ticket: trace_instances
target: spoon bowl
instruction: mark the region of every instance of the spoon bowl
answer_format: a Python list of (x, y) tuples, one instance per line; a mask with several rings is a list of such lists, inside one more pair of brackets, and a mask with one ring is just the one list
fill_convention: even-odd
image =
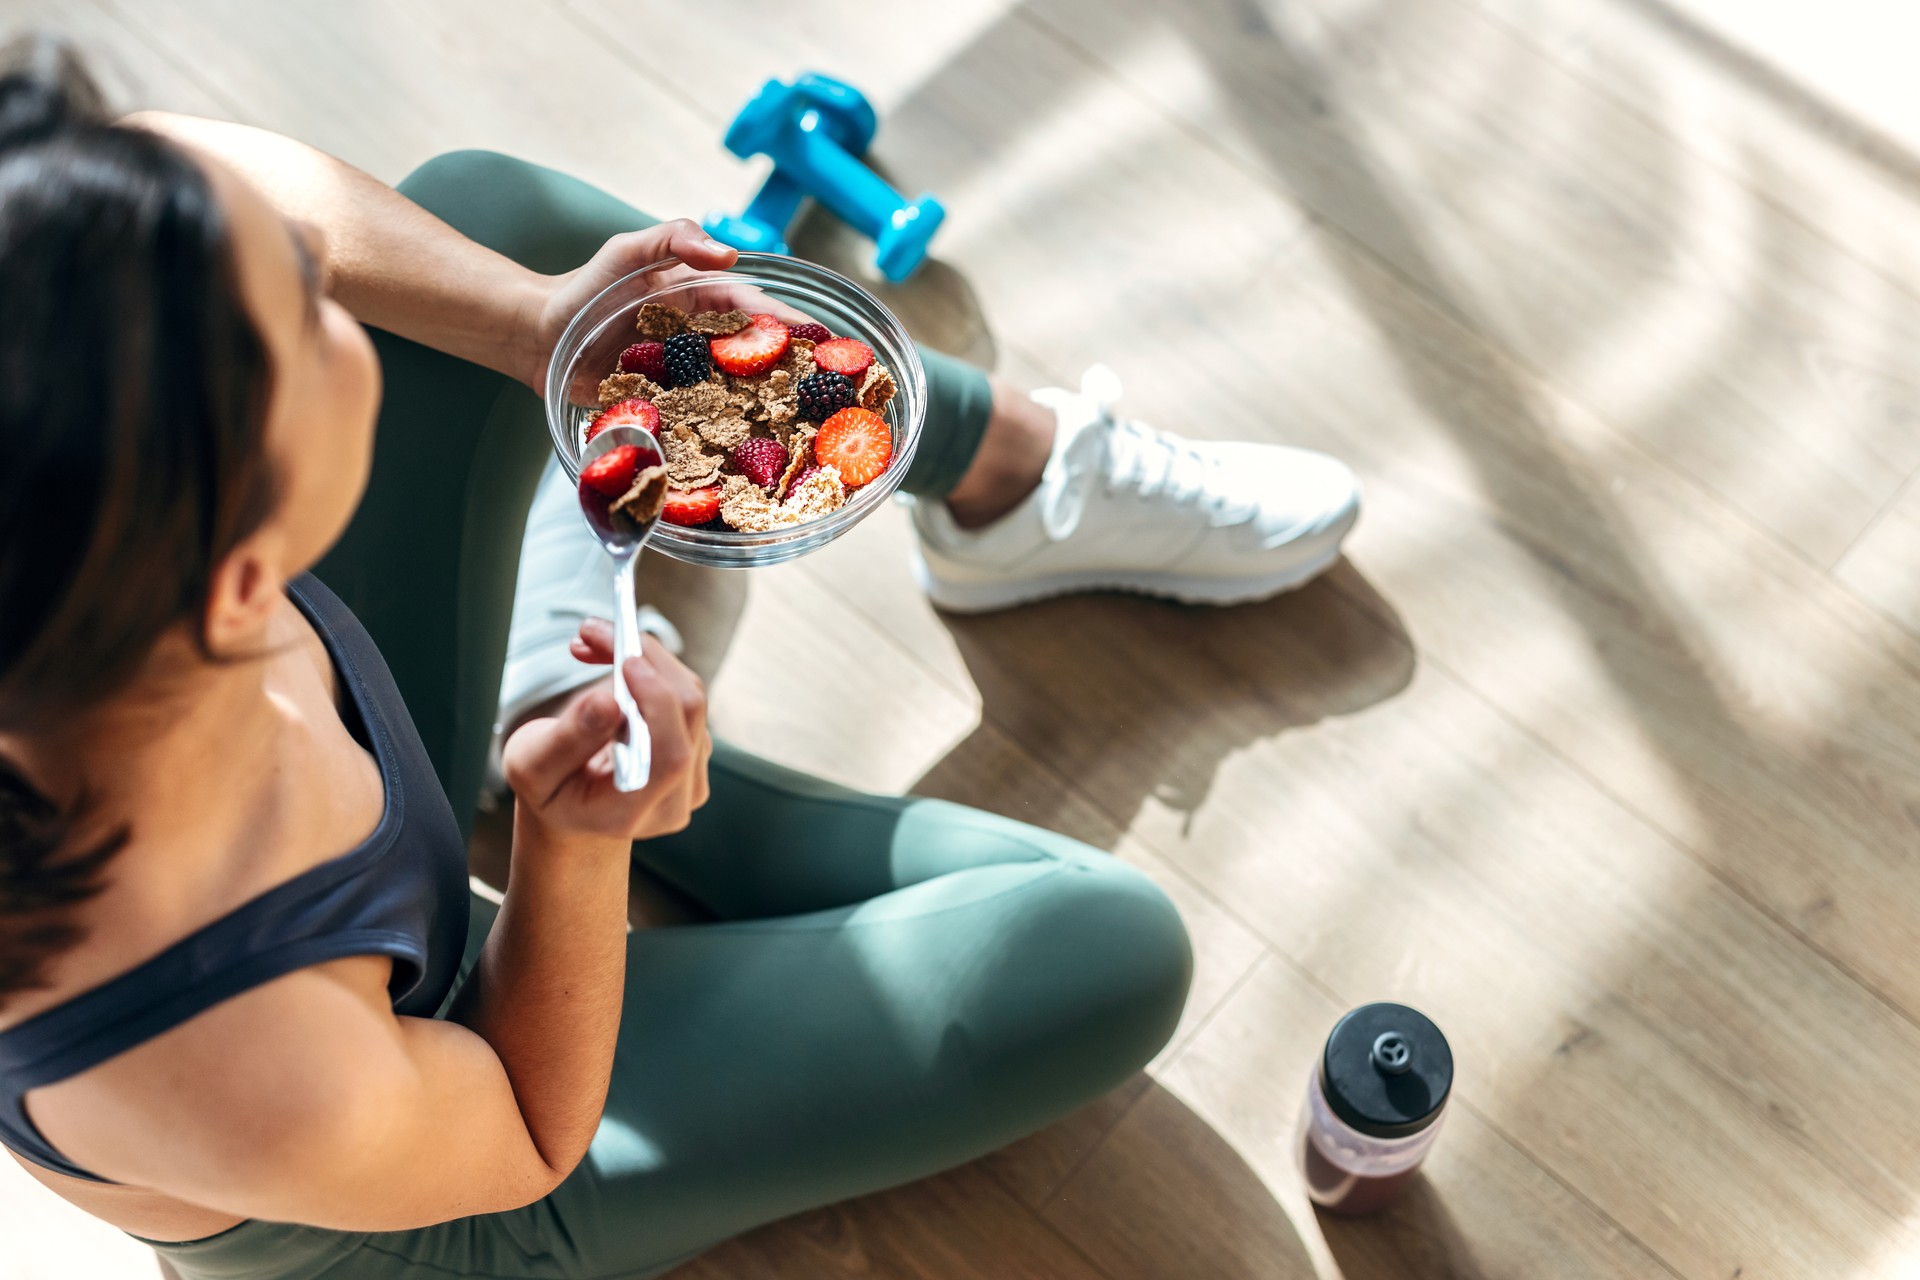
[[(614, 782), (619, 791), (630, 792), (644, 788), (650, 776), (652, 738), (624, 677), (626, 660), (641, 653), (634, 571), (636, 558), (657, 524), (657, 516), (642, 523), (624, 515), (616, 519), (611, 510), (613, 500), (582, 485), (578, 489), (583, 518), (613, 561), (616, 603), (614, 623), (614, 693), (626, 723), (614, 743)], [(653, 434), (632, 426), (611, 426), (594, 437), (580, 451), (583, 466), (626, 444), (640, 451), (638, 470), (664, 465), (664, 454)]]
[[(630, 519), (616, 521), (611, 514), (609, 500), (581, 485), (578, 491), (583, 515), (596, 538), (609, 553), (617, 557), (636, 553), (652, 532), (657, 520), (650, 520), (643, 525)], [(601, 432), (581, 450), (581, 467), (624, 445), (631, 445), (640, 450), (639, 470), (664, 465), (664, 456), (656, 436), (640, 428), (631, 426), (611, 426)]]

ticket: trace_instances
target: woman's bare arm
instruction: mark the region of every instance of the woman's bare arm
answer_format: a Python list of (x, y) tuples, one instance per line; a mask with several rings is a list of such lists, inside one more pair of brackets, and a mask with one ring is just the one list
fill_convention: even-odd
[(61, 1151), (106, 1177), (224, 1213), (345, 1230), (397, 1230), (528, 1204), (555, 1188), (584, 1157), (604, 1105), (619, 1025), (625, 971), (626, 889), (631, 838), (680, 829), (706, 797), (707, 732), (700, 682), (654, 642), (627, 667), (630, 685), (654, 736), (653, 782), (629, 796), (613, 789), (608, 744), (620, 720), (610, 690), (596, 687), (557, 718), (529, 722), (507, 744), (507, 773), (518, 794), (515, 858), (506, 903), (449, 1021), (394, 1017), (387, 1002), (384, 959), (354, 958), (306, 969), (222, 1003), (181, 1027), (31, 1099), (33, 1117)]
[(160, 112), (141, 112), (127, 121), (220, 159), (254, 184), (283, 215), (320, 226), (329, 245), (330, 292), (361, 321), (495, 370), (538, 388), (548, 355), (566, 322), (604, 285), (641, 266), (672, 255), (703, 269), (731, 265), (735, 253), (683, 220), (611, 240), (586, 268), (561, 276), (542, 276), (471, 240), (370, 175), (300, 141), (249, 126)]

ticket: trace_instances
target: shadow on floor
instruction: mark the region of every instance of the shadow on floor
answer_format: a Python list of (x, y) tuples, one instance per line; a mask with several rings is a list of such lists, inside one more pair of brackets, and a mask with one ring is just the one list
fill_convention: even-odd
[[(999, 1153), (919, 1183), (800, 1215), (726, 1243), (673, 1275), (673, 1280), (786, 1280), (798, 1277), (861, 1275), (903, 1280), (1171, 1280), (1160, 1259), (1182, 1257), (1180, 1280), (1306, 1280), (1318, 1273), (1290, 1214), (1232, 1148), (1171, 1093), (1139, 1076), (1114, 1095)], [(1118, 1139), (1079, 1163), (1087, 1117), (1110, 1121), (1113, 1097), (1135, 1098)], [(1360, 1270), (1352, 1280), (1387, 1280), (1390, 1272)]]
[(1370, 1219), (1341, 1219), (1312, 1210), (1291, 1188), (1280, 1199), (1229, 1143), (1171, 1092), (1142, 1076), (1058, 1124), (969, 1165), (911, 1185), (795, 1216), (728, 1242), (672, 1274), (672, 1280), (791, 1280), (795, 1277), (870, 1276), (898, 1280), (1202, 1280), (1479, 1280), (1483, 1275), (1436, 1189), (1417, 1180), (1402, 1201)]
[(1874, 161), (1890, 176), (1913, 190), (1920, 190), (1920, 157), (1901, 139), (1768, 58), (1757, 53), (1668, 0), (1620, 0), (1625, 6), (1636, 9), (1731, 77), (1744, 82), (1753, 92), (1778, 104), (1844, 148)]
[(1479, 1280), (1487, 1274), (1474, 1259), (1473, 1251), (1436, 1188), (1424, 1179), (1416, 1179), (1402, 1200), (1377, 1216), (1361, 1219), (1346, 1219), (1323, 1213), (1317, 1214), (1327, 1247), (1345, 1280)]
[(896, 284), (888, 281), (874, 268), (874, 243), (836, 217), (809, 202), (791, 229), (790, 242), (796, 256), (820, 263), (858, 282), (891, 310), (919, 342), (989, 370), (996, 368), (998, 348), (972, 284), (957, 269), (937, 258), (928, 257), (907, 281)]
[[(1415, 667), (1414, 649), (1392, 608), (1351, 564), (1343, 561), (1321, 578), (1292, 593), (1249, 604), (1215, 610), (1111, 593), (1069, 597), (992, 615), (943, 618), (983, 701), (983, 721), (1041, 762), (1046, 772), (1119, 822), (1152, 801), (1189, 818), (1205, 803), (1219, 768), (1240, 751), (1298, 728), (1374, 706), (1407, 688)], [(915, 789), (996, 810), (1041, 825), (1058, 825), (1067, 801), (1048, 810), (1031, 778), (981, 779), (968, 754), (995, 749), (976, 733), (927, 774)], [(1111, 846), (1078, 830), (1068, 833)]]

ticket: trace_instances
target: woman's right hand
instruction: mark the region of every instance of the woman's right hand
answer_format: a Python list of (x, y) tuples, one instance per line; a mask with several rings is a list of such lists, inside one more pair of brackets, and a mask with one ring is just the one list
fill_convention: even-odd
[[(623, 720), (609, 678), (582, 691), (556, 715), (527, 721), (508, 738), (504, 748), (504, 773), (523, 814), (552, 833), (642, 839), (682, 830), (708, 796), (707, 768), (712, 746), (706, 723), (706, 697), (701, 680), (651, 635), (644, 637), (642, 654), (628, 660), (623, 674), (652, 736), (652, 768), (648, 784), (637, 792), (620, 792), (613, 782), (613, 742)], [(610, 643), (601, 657), (606, 624), (595, 621), (584, 626), (573, 651), (588, 660), (611, 661)]]

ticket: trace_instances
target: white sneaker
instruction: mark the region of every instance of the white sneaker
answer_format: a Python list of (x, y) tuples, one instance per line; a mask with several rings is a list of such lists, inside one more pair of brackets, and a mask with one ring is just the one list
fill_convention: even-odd
[(1112, 415), (1121, 388), (1112, 371), (1097, 365), (1088, 370), (1077, 393), (1054, 387), (1033, 393), (1034, 400), (1055, 409), (1059, 421), (1052, 454), (1036, 491), (1005, 516), (977, 530), (961, 529), (940, 500), (915, 501), (916, 574), (936, 606), (953, 612), (981, 612), (1075, 591), (1121, 589), (1194, 603), (1227, 604), (1259, 599), (1302, 585), (1332, 564), (1359, 514), (1359, 481), (1342, 462), (1319, 452), (1276, 445), (1193, 441)]
[[(503, 673), (486, 786), (491, 792), (504, 788), (499, 756), (506, 731), (539, 704), (605, 676), (607, 668), (583, 663), (572, 657), (568, 647), (586, 617), (611, 618), (615, 604), (611, 562), (580, 516), (577, 492), (556, 458), (549, 458), (530, 508), (520, 556), (506, 662)], [(670, 651), (680, 654), (683, 640), (671, 621), (649, 604), (638, 608), (639, 629), (656, 634)]]

